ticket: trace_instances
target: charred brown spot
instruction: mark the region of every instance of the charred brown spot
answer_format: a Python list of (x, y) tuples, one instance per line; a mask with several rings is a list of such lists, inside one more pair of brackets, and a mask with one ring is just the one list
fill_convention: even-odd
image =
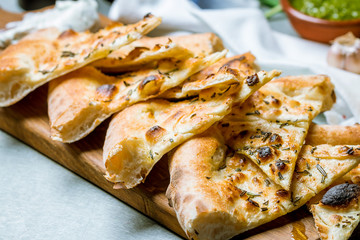
[(344, 183), (333, 187), (325, 193), (320, 202), (324, 204), (324, 205), (335, 206), (340, 206), (345, 207), (349, 204), (352, 199), (359, 197), (360, 193), (360, 186), (356, 184), (354, 184)]
[(280, 100), (275, 98), (271, 98), (273, 99), (271, 101), (273, 105), (278, 106), (280, 105)]
[(141, 90), (144, 89), (145, 85), (146, 85), (151, 82), (153, 81), (157, 81), (156, 80), (161, 78), (157, 75), (151, 75), (142, 80), (139, 86), (140, 91)]
[(264, 159), (265, 159), (271, 156), (272, 155), (271, 148), (269, 147), (262, 147), (258, 149), (258, 154), (259, 158)]
[(106, 84), (99, 86), (96, 90), (97, 95), (101, 98), (103, 98), (107, 99), (111, 98), (111, 97), (116, 89), (116, 86), (112, 84)]
[(164, 80), (164, 79), (162, 76), (158, 75), (150, 75), (143, 79), (139, 85), (140, 94), (143, 95), (147, 96), (154, 95), (158, 93), (159, 93), (161, 87)]
[(252, 75), (247, 77), (246, 80), (246, 84), (249, 86), (253, 86), (257, 84), (258, 82), (259, 84), (259, 78), (257, 74), (256, 73)]
[(281, 138), (278, 134), (274, 133), (270, 138), (270, 143), (275, 143), (273, 142), (281, 141)]
[(248, 133), (248, 131), (246, 130), (242, 131), (239, 133), (239, 135), (241, 138), (245, 137)]
[(165, 129), (157, 125), (156, 125), (152, 127), (146, 132), (146, 134), (145, 135), (147, 140), (151, 141), (149, 142), (154, 142), (157, 138), (161, 137), (166, 131)]
[(150, 13), (147, 13), (144, 17), (144, 19), (148, 18), (153, 17), (153, 14), (149, 12)]
[(276, 194), (276, 195), (280, 197), (284, 197), (288, 196), (288, 191), (284, 189), (281, 189), (277, 191)]
[(282, 161), (277, 160), (275, 164), (277, 168), (279, 171), (283, 170), (286, 166), (284, 162)]
[(238, 71), (232, 68), (225, 64), (226, 65), (224, 65), (219, 69), (219, 73), (221, 71), (227, 73), (229, 73), (237, 77), (239, 76), (239, 75)]

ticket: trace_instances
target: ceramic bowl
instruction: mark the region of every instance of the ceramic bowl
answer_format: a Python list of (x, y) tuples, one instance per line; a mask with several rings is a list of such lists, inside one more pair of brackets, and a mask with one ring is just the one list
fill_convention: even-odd
[(360, 37), (360, 19), (352, 20), (339, 21), (327, 20), (322, 19), (313, 17), (305, 14), (293, 8), (290, 3), (290, 0), (281, 0), (281, 3), (283, 10), (287, 15), (293, 27), (301, 37), (311, 40), (324, 43), (328, 43), (335, 38), (348, 32), (353, 32), (354, 36)]

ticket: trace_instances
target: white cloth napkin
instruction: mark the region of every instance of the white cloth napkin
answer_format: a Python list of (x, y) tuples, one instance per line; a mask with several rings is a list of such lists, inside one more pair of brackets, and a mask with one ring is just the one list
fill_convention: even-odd
[(255, 0), (237, 0), (237, 6), (251, 6), (242, 8), (201, 9), (195, 4), (188, 0), (116, 0), (110, 8), (109, 17), (114, 20), (118, 20), (125, 23), (130, 23), (140, 20), (146, 13), (150, 12), (163, 18), (163, 23), (151, 34), (155, 36), (165, 34), (173, 35), (178, 34), (200, 32), (214, 32), (223, 39), (225, 46), (230, 50), (230, 55), (239, 54), (250, 50), (258, 59), (261, 67), (265, 65), (276, 67), (284, 71), (284, 75), (288, 75), (293, 71), (297, 74), (304, 72), (329, 75), (335, 85), (338, 99), (332, 110), (325, 113), (326, 120), (330, 124), (350, 125), (360, 121), (360, 75), (355, 74), (329, 67), (326, 62), (326, 57), (329, 46), (295, 37), (272, 30)]

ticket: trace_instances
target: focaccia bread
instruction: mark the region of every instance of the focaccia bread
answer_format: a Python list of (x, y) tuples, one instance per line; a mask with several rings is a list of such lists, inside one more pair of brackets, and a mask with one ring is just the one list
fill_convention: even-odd
[(310, 209), (314, 217), (315, 225), (322, 240), (344, 240), (349, 239), (352, 233), (359, 223), (360, 221), (360, 185), (351, 183), (342, 183), (331, 188), (324, 194), (319, 202), (315, 204), (312, 204)]
[(16, 44), (10, 46), (0, 53), (0, 106), (8, 106), (20, 100), (30, 92), (36, 88), (55, 78), (80, 68), (94, 61), (107, 56), (110, 52), (139, 39), (160, 24), (161, 19), (148, 14), (142, 21), (135, 24), (124, 26), (120, 24), (113, 25), (94, 33), (87, 32), (77, 33), (71, 30), (66, 31), (59, 35), (58, 30), (50, 29), (41, 30), (31, 34), (21, 40)]
[(93, 67), (88, 66), (49, 82), (48, 108), (52, 139), (64, 142), (74, 142), (84, 137), (103, 121), (114, 113), (120, 111), (126, 107), (140, 101), (155, 97), (159, 95), (168, 89), (176, 86), (195, 73), (208, 66), (214, 63), (225, 56), (226, 50), (203, 57), (191, 58), (180, 61), (173, 59), (166, 59), (159, 61), (157, 68), (146, 69), (128, 73), (124, 75), (116, 76), (109, 76), (105, 75)]
[(119, 49), (111, 53), (105, 58), (92, 63), (92, 65), (100, 69), (104, 72), (114, 72), (116, 73), (135, 70), (141, 67), (147, 67), (154, 66), (157, 60), (170, 57), (172, 58), (181, 59), (192, 56), (204, 56), (224, 50), (224, 47), (220, 38), (212, 33), (205, 33), (201, 34), (194, 34), (182, 36), (166, 36), (150, 38), (151, 37), (145, 37)]
[[(173, 206), (180, 224), (190, 239), (228, 239), (238, 234), (261, 225), (298, 208), (304, 204), (311, 198), (358, 164), (360, 160), (360, 150), (356, 150), (352, 156), (342, 151), (343, 146), (318, 145), (315, 153), (312, 152), (313, 146), (304, 146), (299, 156), (299, 160), (296, 166), (297, 170), (292, 179), (291, 191), (287, 191), (275, 183), (252, 161), (245, 156), (237, 153), (227, 147), (227, 143), (216, 127), (212, 127), (200, 136), (194, 137), (181, 145), (169, 155), (170, 183), (166, 194), (169, 199), (169, 203)], [(305, 170), (310, 174), (304, 174)], [(355, 148), (360, 146), (351, 146)]]
[(310, 76), (286, 77), (274, 80), (264, 86), (254, 94), (242, 105), (234, 107), (232, 112), (218, 124), (225, 137), (228, 144), (239, 153), (244, 154), (256, 163), (272, 180), (286, 189), (289, 190), (297, 158), (305, 139), (309, 127), (314, 117), (322, 111), (328, 110), (332, 105), (334, 101), (333, 94), (333, 86), (328, 77), (321, 75)]
[(131, 188), (144, 181), (146, 177), (152, 168), (161, 157), (175, 147), (191, 137), (204, 131), (229, 113), (234, 102), (242, 102), (263, 85), (279, 74), (276, 70), (269, 73), (263, 72), (259, 76), (259, 81), (253, 85), (246, 84), (246, 77), (241, 78), (237, 75), (230, 72), (226, 75), (238, 84), (229, 85), (225, 91), (217, 87), (206, 89), (200, 92), (198, 96), (185, 100), (172, 102), (164, 100), (154, 100), (136, 104), (115, 115), (109, 125), (104, 146), (104, 153), (103, 157), (106, 169), (106, 178), (110, 181), (116, 183), (120, 187)]
[[(207, 89), (213, 87), (227, 89), (229, 85), (233, 83), (233, 75), (239, 78), (243, 78), (244, 76), (249, 77), (248, 83), (255, 85), (257, 81), (257, 72), (259, 72), (259, 67), (255, 63), (255, 56), (248, 52), (243, 54), (230, 57), (223, 59), (212, 65), (204, 69), (198, 73), (192, 76), (182, 84), (163, 93), (160, 97), (167, 99), (179, 99), (197, 95), (201, 90)], [(231, 75), (227, 74), (231, 72)]]
[[(321, 238), (321, 239), (344, 240), (348, 239), (360, 221), (360, 186), (360, 164), (358, 166), (342, 177), (337, 180), (329, 187), (325, 189), (310, 200), (307, 204), (314, 217), (316, 227)], [(310, 127), (306, 142), (313, 145), (326, 143), (334, 145), (339, 144), (344, 144), (344, 148), (349, 154), (353, 153), (354, 149), (345, 145), (348, 144), (352, 145), (360, 143), (360, 125), (357, 124), (352, 126), (317, 125), (314, 125)]]
[(360, 143), (360, 124), (356, 124), (352, 126), (348, 126), (326, 125), (315, 125), (315, 124), (310, 127), (308, 134), (306, 138), (306, 143), (310, 145), (325, 144), (336, 145), (340, 144), (344, 144), (355, 145)]

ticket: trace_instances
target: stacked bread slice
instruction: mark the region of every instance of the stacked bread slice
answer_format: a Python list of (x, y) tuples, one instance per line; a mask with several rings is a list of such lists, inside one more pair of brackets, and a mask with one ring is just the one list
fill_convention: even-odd
[[(339, 208), (328, 202), (335, 193), (344, 192), (351, 196), (341, 203), (342, 211), (353, 211), (351, 218), (340, 214), (343, 219), (351, 219), (348, 229), (352, 229), (359, 221), (358, 213), (359, 191), (356, 184), (349, 185), (348, 180), (338, 180), (360, 163), (360, 140), (345, 142), (335, 137), (321, 127), (312, 125), (313, 119), (322, 112), (330, 109), (335, 101), (334, 87), (326, 75), (302, 76), (291, 76), (275, 79), (281, 74), (280, 70), (264, 71), (255, 63), (255, 57), (250, 52), (228, 58), (220, 38), (211, 33), (174, 37), (141, 38), (159, 24), (161, 19), (148, 14), (142, 21), (132, 25), (113, 25), (94, 33), (59, 32), (55, 29), (45, 29), (32, 34), (0, 53), (0, 106), (8, 106), (18, 101), (37, 87), (49, 82), (48, 102), (51, 136), (53, 140), (69, 143), (82, 139), (106, 119), (112, 117), (108, 128), (104, 145), (103, 159), (106, 170), (105, 178), (114, 184), (115, 188), (132, 188), (144, 182), (155, 164), (167, 155), (169, 159), (170, 182), (167, 195), (187, 236), (193, 239), (226, 239), (275, 219), (300, 207), (313, 198), (311, 205), (321, 237), (333, 235), (347, 235), (340, 231), (324, 231), (324, 219), (330, 218)], [(333, 185), (335, 181), (348, 182), (324, 194), (321, 201), (317, 200), (324, 190)], [(353, 170), (348, 176), (358, 178), (358, 171)], [(338, 126), (339, 132), (345, 132), (344, 128)], [(316, 140), (319, 134), (323, 142)]]

